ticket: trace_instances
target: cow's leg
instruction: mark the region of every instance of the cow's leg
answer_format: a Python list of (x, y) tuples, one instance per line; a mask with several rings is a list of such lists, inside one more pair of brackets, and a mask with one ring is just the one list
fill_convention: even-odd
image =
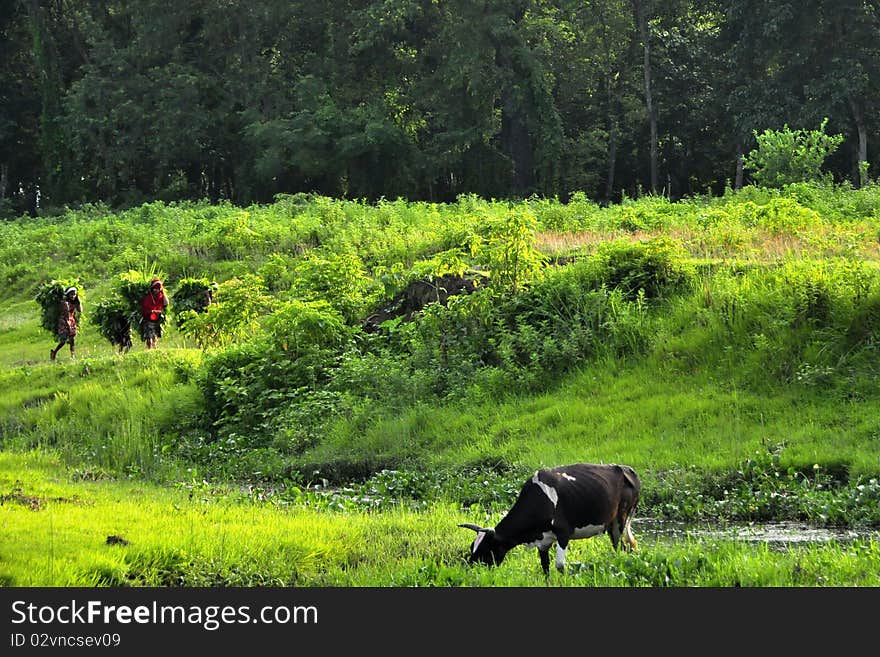
[(569, 536), (557, 536), (557, 541), (555, 565), (556, 569), (561, 573), (564, 573), (565, 567), (565, 558), (567, 549), (569, 542)]
[(540, 560), (542, 570), (545, 576), (545, 577), (549, 577), (549, 566), (550, 560), (549, 555), (549, 551), (550, 545), (545, 548), (538, 548), (538, 552)]
[(606, 527), (608, 533), (614, 550), (617, 551), (619, 547), (622, 530), (619, 517), (612, 520)]

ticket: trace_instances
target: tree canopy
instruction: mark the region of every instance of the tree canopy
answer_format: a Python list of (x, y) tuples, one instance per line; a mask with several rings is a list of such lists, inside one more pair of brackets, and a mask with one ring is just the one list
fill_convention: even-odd
[(243, 204), (271, 201), (278, 193), (312, 192), (348, 198), (446, 201), (470, 193), (494, 198), (567, 197), (577, 190), (602, 203), (652, 190), (674, 198), (741, 185), (750, 173), (742, 164), (764, 130), (813, 130), (827, 117), (827, 132), (843, 139), (825, 165), (836, 180), (865, 184), (880, 131), (880, 4), (875, 0), (754, 1), (750, 0), (343, 0), (331, 3), (297, 0), (160, 2), (156, 0), (0, 0), (0, 216), (40, 212), (67, 205), (101, 201), (120, 208), (150, 200), (205, 199)]

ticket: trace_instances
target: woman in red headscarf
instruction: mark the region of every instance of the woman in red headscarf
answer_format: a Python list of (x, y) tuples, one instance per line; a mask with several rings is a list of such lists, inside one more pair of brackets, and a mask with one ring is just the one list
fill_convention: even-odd
[(162, 316), (168, 305), (168, 299), (164, 291), (162, 281), (155, 277), (150, 283), (150, 288), (148, 292), (142, 299), (140, 305), (143, 329), (142, 334), (147, 349), (156, 348), (162, 333)]

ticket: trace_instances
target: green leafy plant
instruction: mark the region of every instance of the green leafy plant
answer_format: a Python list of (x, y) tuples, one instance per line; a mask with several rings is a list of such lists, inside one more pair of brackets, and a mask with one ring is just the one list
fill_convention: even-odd
[(534, 236), (538, 226), (537, 219), (530, 209), (511, 209), (501, 218), (490, 218), (486, 225), (487, 235), (475, 234), (470, 242), (473, 255), (483, 262), (490, 272), (490, 285), (495, 289), (515, 294), (525, 285), (541, 276), (546, 258), (535, 245)]
[(213, 300), (213, 296), (219, 286), (206, 278), (185, 278), (180, 281), (172, 297), (171, 307), (175, 322), (178, 327), (183, 327), (187, 320), (194, 314), (200, 314), (206, 312)]
[(744, 166), (751, 171), (756, 182), (762, 186), (780, 188), (792, 183), (823, 180), (821, 168), (826, 158), (834, 152), (844, 139), (843, 135), (826, 135), (825, 130), (828, 121), (826, 117), (822, 122), (818, 130), (791, 130), (787, 124), (780, 130), (765, 130), (762, 134), (753, 131), (759, 145), (744, 158)]
[(233, 278), (218, 285), (216, 299), (203, 313), (196, 313), (191, 311), (181, 328), (184, 334), (195, 339), (200, 348), (205, 348), (225, 346), (249, 338), (256, 328), (259, 318), (271, 312), (278, 302), (276, 298), (268, 294), (262, 279), (255, 275), (247, 275), (240, 278)]
[(351, 249), (338, 254), (327, 250), (315, 250), (305, 255), (294, 268), (290, 289), (293, 296), (304, 301), (326, 300), (350, 322), (360, 318), (373, 300), (372, 281), (367, 275), (361, 257)]
[(597, 253), (602, 278), (609, 288), (620, 290), (626, 299), (635, 300), (640, 294), (649, 299), (659, 298), (684, 288), (693, 278), (693, 267), (685, 261), (686, 252), (679, 244), (664, 236), (643, 242), (632, 243), (628, 240), (618, 240), (601, 245)]

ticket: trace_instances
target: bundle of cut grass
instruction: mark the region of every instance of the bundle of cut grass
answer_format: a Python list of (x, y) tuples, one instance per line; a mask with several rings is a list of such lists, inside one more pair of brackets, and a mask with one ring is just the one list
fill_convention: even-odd
[(101, 335), (107, 339), (111, 344), (117, 347), (122, 351), (126, 351), (132, 347), (131, 326), (133, 320), (137, 320), (137, 314), (133, 313), (125, 301), (121, 299), (111, 299), (102, 301), (96, 304), (90, 315), (91, 323), (97, 326)]
[[(41, 326), (54, 335), (57, 331), (59, 315), (59, 305), (64, 295), (64, 291), (69, 287), (76, 287), (81, 301), (83, 297), (78, 280), (68, 279), (61, 280), (53, 279), (38, 286), (34, 297), (41, 309)], [(79, 320), (78, 314), (75, 319)]]
[[(142, 340), (146, 339), (145, 333), (148, 323), (144, 321), (140, 311), (141, 300), (150, 292), (150, 282), (155, 278), (165, 278), (162, 274), (154, 271), (146, 272), (130, 270), (121, 274), (117, 278), (115, 289), (128, 313), (130, 323), (136, 327)], [(164, 326), (167, 320), (166, 315), (162, 312), (158, 317), (159, 326)]]
[(185, 278), (180, 281), (174, 294), (172, 307), (175, 321), (178, 327), (183, 327), (187, 319), (192, 317), (194, 313), (198, 314), (206, 311), (213, 301), (213, 295), (217, 288), (217, 283), (212, 282), (205, 278)]

